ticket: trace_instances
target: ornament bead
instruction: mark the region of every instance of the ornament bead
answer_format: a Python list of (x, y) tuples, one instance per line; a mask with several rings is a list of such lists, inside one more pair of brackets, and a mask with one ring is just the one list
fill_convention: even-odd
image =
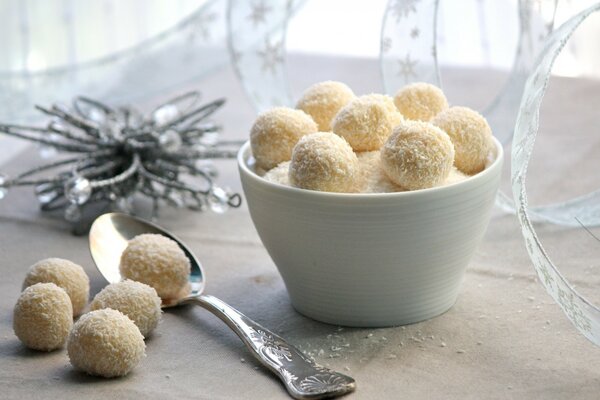
[(4, 174), (0, 174), (0, 200), (2, 200), (6, 195), (8, 191), (8, 176)]
[(159, 136), (159, 144), (164, 151), (170, 152), (174, 152), (180, 149), (182, 144), (182, 140), (178, 132), (174, 130), (167, 130)]
[(167, 104), (162, 106), (155, 110), (152, 115), (152, 119), (155, 124), (159, 126), (167, 124), (172, 121), (179, 116), (179, 110), (175, 105), (171, 104)]
[(67, 181), (64, 188), (65, 196), (72, 204), (81, 205), (86, 203), (89, 199), (91, 197), (92, 191), (91, 183), (86, 178), (79, 176), (75, 176)]
[(211, 210), (216, 213), (219, 214), (225, 213), (229, 208), (228, 200), (229, 202), (229, 196), (227, 192), (223, 189), (219, 187), (213, 186), (210, 191), (208, 198), (208, 204)]

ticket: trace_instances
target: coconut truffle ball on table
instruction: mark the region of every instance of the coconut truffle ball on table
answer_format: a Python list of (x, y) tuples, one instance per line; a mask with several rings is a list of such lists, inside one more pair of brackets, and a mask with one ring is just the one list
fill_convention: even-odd
[(302, 110), (312, 117), (317, 124), (320, 131), (331, 131), (331, 122), (340, 109), (351, 101), (355, 96), (353, 92), (348, 86), (343, 83), (334, 81), (326, 81), (324, 82), (316, 83), (305, 90), (297, 103), (296, 108)]
[(259, 114), (251, 129), (250, 138), (252, 153), (256, 161), (258, 167), (268, 170), (274, 167), (284, 161), (289, 161), (291, 157), (292, 149), (301, 137), (307, 134), (319, 131), (317, 125), (311, 117), (303, 111), (284, 107), (276, 107)]
[(74, 367), (91, 375), (100, 376), (109, 378), (127, 375), (139, 362), (145, 356), (145, 346), (142, 334), (132, 320), (119, 311), (111, 309), (103, 309), (90, 312), (82, 316), (74, 325), (67, 342), (67, 350), (70, 361)]
[(70, 298), (72, 303), (73, 316), (77, 316), (81, 314), (87, 304), (89, 296), (89, 279), (82, 267), (68, 260), (57, 258), (50, 258), (42, 260), (31, 266), (27, 273), (23, 285), (23, 289), (36, 283), (46, 283), (51, 282), (64, 289)]
[(455, 158), (454, 163), (459, 170), (467, 174), (473, 174), (479, 172), (484, 169), (486, 160), (493, 145), (492, 132), (489, 125), (484, 117), (472, 109), (465, 107), (452, 107), (437, 115), (433, 120), (432, 123), (442, 129), (448, 134), (454, 145), (455, 151)]
[(440, 112), (448, 108), (448, 102), (444, 94), (440, 88), (430, 84), (421, 82), (407, 85), (398, 91), (394, 97), (394, 103), (401, 114), (407, 119), (425, 121), (429, 121), (433, 118)]
[(141, 234), (130, 240), (128, 245), (121, 256), (120, 265), (120, 271), (123, 278), (141, 282), (153, 287), (164, 302), (179, 298), (186, 287), (191, 269), (190, 261), (176, 242), (160, 234)]
[(352, 192), (357, 190), (360, 173), (357, 157), (348, 143), (342, 138), (330, 132), (319, 132), (303, 137), (294, 148), (289, 169), (289, 176), (290, 182), (293, 186), (305, 189), (330, 192)]
[(422, 189), (440, 185), (446, 180), (452, 168), (454, 157), (454, 148), (447, 134), (431, 124), (423, 122), (411, 122), (397, 126), (392, 134), (381, 150), (381, 165), (388, 177), (396, 184), (408, 190)]
[(23, 344), (32, 349), (46, 351), (54, 350), (63, 347), (73, 324), (73, 314), (71, 301), (65, 290), (53, 283), (37, 283), (26, 288), (21, 294), (14, 308), (13, 317), (13, 328), (16, 335)]
[(332, 123), (332, 128), (333, 132), (342, 137), (348, 142), (355, 151), (367, 151), (378, 150), (389, 136), (393, 128), (398, 122), (398, 112), (391, 112), (384, 102), (377, 98), (371, 97), (358, 98), (352, 101), (340, 110)]
[(94, 310), (110, 308), (121, 312), (129, 317), (136, 325), (144, 337), (147, 337), (158, 324), (161, 317), (161, 300), (154, 288), (143, 283), (130, 280), (126, 280), (119, 282), (110, 284), (97, 294), (90, 305), (90, 309)]

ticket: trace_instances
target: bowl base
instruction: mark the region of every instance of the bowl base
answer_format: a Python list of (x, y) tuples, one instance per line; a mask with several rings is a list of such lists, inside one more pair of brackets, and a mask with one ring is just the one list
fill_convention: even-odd
[(413, 314), (409, 316), (396, 316), (392, 318), (375, 318), (372, 316), (362, 317), (357, 315), (355, 318), (349, 319), (332, 318), (330, 315), (325, 315), (305, 310), (292, 302), (292, 306), (297, 312), (306, 317), (327, 324), (338, 326), (358, 328), (383, 328), (394, 327), (412, 324), (425, 321), (439, 316), (449, 311), (456, 302), (457, 295), (450, 301), (440, 306), (423, 313), (417, 314)]

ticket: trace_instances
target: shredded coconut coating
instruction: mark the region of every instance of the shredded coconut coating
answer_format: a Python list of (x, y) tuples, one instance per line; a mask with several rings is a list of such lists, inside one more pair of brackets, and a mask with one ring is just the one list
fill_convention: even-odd
[(389, 107), (382, 100), (371, 95), (355, 99), (345, 106), (340, 111), (336, 116), (332, 124), (333, 132), (342, 137), (350, 144), (355, 151), (367, 151), (378, 150), (390, 135), (394, 127), (399, 121), (398, 112), (390, 112)]
[(349, 144), (342, 138), (330, 132), (319, 132), (303, 137), (294, 148), (289, 169), (289, 180), (293, 186), (305, 189), (330, 192), (356, 192), (360, 176), (358, 160)]
[(390, 180), (381, 167), (380, 155), (380, 151), (371, 151), (369, 152), (362, 152), (357, 154), (359, 162), (361, 174), (361, 187), (360, 192), (365, 193), (388, 193), (405, 191), (405, 190)]
[(444, 185), (448, 185), (460, 182), (465, 180), (470, 176), (465, 174), (460, 171), (454, 166), (451, 169), (449, 174), (444, 183)]
[(398, 110), (394, 103), (394, 99), (390, 96), (382, 94), (374, 93), (369, 94), (361, 96), (360, 99), (368, 101), (376, 101), (383, 105), (386, 109), (391, 117), (392, 125), (392, 130), (396, 126), (406, 121), (405, 120), (402, 114)]
[(143, 336), (132, 320), (119, 311), (111, 309), (103, 309), (90, 312), (82, 316), (74, 325), (67, 342), (67, 350), (70, 361), (74, 367), (91, 375), (100, 376), (108, 378), (127, 375), (139, 362), (145, 355), (145, 346)]
[(397, 92), (394, 98), (394, 102), (397, 108), (404, 117), (411, 120), (429, 121), (442, 111), (448, 108), (448, 102), (442, 90), (435, 86), (427, 83), (413, 83), (404, 87)]
[(326, 81), (312, 85), (304, 91), (296, 106), (298, 109), (302, 110), (311, 116), (318, 126), (318, 130), (326, 132), (331, 130), (331, 122), (339, 110), (356, 97), (353, 92), (348, 86), (343, 83), (334, 81)]
[(289, 169), (290, 161), (286, 161), (281, 163), (274, 168), (266, 172), (263, 176), (264, 179), (271, 182), (280, 184), (290, 186), (289, 177)]
[(301, 137), (307, 134), (313, 133), (318, 131), (317, 125), (308, 114), (303, 111), (284, 107), (276, 107), (262, 113), (258, 116), (251, 129), (250, 137), (250, 141), (252, 152), (258, 166), (266, 170), (270, 169), (282, 162), (290, 160), (293, 148)]
[(90, 310), (96, 310), (110, 308), (121, 312), (129, 317), (136, 325), (145, 339), (157, 326), (161, 317), (161, 300), (154, 288), (143, 283), (130, 280), (125, 280), (120, 282), (110, 284), (95, 296), (90, 306)]
[(71, 301), (65, 290), (53, 283), (37, 283), (26, 288), (21, 294), (14, 308), (13, 315), (13, 329), (16, 335), (23, 344), (32, 349), (44, 351), (51, 351), (63, 347), (73, 324), (73, 314)]
[(412, 122), (397, 126), (393, 133), (381, 150), (381, 161), (383, 169), (389, 178), (398, 185), (408, 190), (423, 189), (441, 185), (449, 175), (454, 159), (454, 149), (450, 138), (440, 129), (426, 122)]
[(437, 115), (432, 122), (447, 133), (454, 144), (455, 152), (455, 166), (461, 171), (468, 174), (474, 174), (479, 172), (485, 168), (487, 158), (493, 146), (492, 131), (489, 125), (484, 117), (472, 109), (465, 107), (452, 107)]
[(23, 289), (37, 283), (53, 283), (64, 289), (70, 298), (72, 303), (73, 316), (81, 315), (87, 304), (89, 296), (89, 278), (81, 266), (68, 260), (57, 258), (49, 258), (40, 261), (30, 267), (26, 275), (23, 285)]
[(163, 301), (169, 302), (181, 296), (181, 292), (188, 282), (189, 275), (191, 271), (190, 261), (176, 242), (162, 235), (156, 234), (141, 234), (130, 240), (128, 245), (121, 257), (120, 270), (122, 277), (144, 283), (154, 288)]

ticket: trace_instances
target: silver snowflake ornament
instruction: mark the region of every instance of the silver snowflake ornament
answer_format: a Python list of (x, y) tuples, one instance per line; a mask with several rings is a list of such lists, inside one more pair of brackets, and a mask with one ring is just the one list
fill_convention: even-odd
[(134, 212), (133, 196), (148, 197), (152, 203), (152, 216), (156, 219), (161, 204), (201, 211), (207, 209), (220, 213), (241, 204), (241, 196), (214, 184), (216, 169), (210, 160), (217, 158), (234, 158), (241, 141), (220, 141), (220, 126), (206, 120), (225, 103), (225, 99), (221, 99), (199, 106), (200, 93), (193, 91), (177, 97), (159, 106), (146, 116), (131, 107), (113, 107), (85, 97), (77, 97), (70, 108), (55, 103), (51, 108), (35, 107), (52, 118), (47, 125), (39, 127), (8, 124), (0, 124), (0, 133), (37, 143), (61, 155), (58, 159), (35, 167), (19, 174), (13, 178), (0, 174), (0, 200), (10, 187), (33, 185), (43, 211), (62, 210), (65, 219), (70, 222), (79, 222), (85, 209), (94, 205), (112, 205), (124, 212)]

